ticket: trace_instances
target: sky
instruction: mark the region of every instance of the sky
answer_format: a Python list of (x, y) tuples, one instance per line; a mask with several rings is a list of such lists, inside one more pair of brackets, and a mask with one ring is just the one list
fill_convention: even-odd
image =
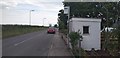
[(0, 24), (17, 24), (28, 25), (29, 23), (30, 15), (29, 17), (30, 10), (34, 10), (36, 11), (32, 11), (31, 14), (31, 25), (43, 25), (43, 21), (44, 23), (44, 25), (47, 26), (50, 24), (57, 24), (57, 20), (59, 11), (60, 10), (64, 8), (62, 2), (64, 1), (62, 0), (0, 0)]
[(0, 24), (18, 24), (27, 25), (29, 24), (30, 14), (30, 10), (35, 10), (31, 12), (31, 25), (41, 25), (45, 24), (43, 25), (48, 26), (50, 24), (57, 24), (57, 21), (59, 10), (63, 9), (63, 3), (62, 5), (63, 0), (0, 0), (0, 19), (2, 19), (2, 22), (1, 20)]

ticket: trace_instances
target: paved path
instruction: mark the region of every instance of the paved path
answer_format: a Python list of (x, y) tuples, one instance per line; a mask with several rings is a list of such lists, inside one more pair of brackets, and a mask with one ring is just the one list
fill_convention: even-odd
[(63, 38), (62, 40), (58, 32), (56, 32), (56, 34), (52, 40), (52, 42), (49, 52), (49, 56), (72, 56), (72, 55), (65, 44), (65, 41), (64, 43)]

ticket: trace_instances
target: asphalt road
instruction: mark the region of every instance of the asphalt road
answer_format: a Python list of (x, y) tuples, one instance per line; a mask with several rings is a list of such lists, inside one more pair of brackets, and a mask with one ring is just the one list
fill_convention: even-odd
[(42, 30), (44, 31), (35, 32), (22, 35), (14, 37), (13, 37), (6, 39), (2, 40), (2, 55), (5, 56), (48, 56), (49, 51), (52, 40), (52, 39), (54, 36), (54, 34), (47, 34), (46, 30)]

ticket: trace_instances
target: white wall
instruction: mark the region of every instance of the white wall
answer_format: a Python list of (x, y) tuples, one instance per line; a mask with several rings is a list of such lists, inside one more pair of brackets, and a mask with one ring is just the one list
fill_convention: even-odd
[[(86, 50), (91, 50), (91, 48), (95, 48), (95, 50), (100, 50), (101, 45), (100, 36), (100, 24), (101, 26), (100, 21), (102, 20), (98, 19), (92, 19), (78, 18), (72, 18), (72, 23), (71, 21), (72, 25), (71, 28), (72, 26), (72, 31), (76, 31), (76, 32), (80, 29), (81, 32), (83, 37), (83, 41), (81, 43), (81, 47)], [(83, 34), (83, 26), (89, 26), (89, 34)]]

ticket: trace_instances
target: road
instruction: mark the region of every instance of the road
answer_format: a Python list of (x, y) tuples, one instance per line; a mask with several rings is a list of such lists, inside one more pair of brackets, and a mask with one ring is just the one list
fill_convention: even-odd
[(6, 39), (2, 40), (2, 55), (5, 56), (48, 56), (49, 51), (52, 41), (53, 38), (55, 34), (48, 34), (47, 35), (46, 30), (42, 30), (44, 31), (35, 32), (22, 35), (14, 37), (13, 37)]

